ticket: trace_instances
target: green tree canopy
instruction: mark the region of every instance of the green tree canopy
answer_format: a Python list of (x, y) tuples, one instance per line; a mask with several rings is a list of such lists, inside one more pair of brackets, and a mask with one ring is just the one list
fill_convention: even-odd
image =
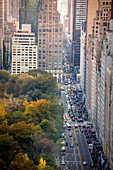
[(8, 169), (9, 170), (37, 170), (38, 169), (32, 160), (29, 160), (28, 156), (27, 155), (27, 154), (20, 153), (16, 155), (14, 159), (11, 163)]
[(0, 70), (0, 83), (4, 83), (8, 82), (8, 81), (10, 77), (10, 73), (8, 71), (4, 70)]

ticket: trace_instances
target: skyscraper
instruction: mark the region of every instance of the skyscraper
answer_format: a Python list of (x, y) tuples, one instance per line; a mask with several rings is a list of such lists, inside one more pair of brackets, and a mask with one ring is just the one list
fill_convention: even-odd
[(3, 67), (3, 45), (4, 31), (4, 0), (0, 0), (0, 69), (4, 68)]
[(6, 6), (5, 10), (7, 10), (7, 14), (6, 18), (8, 21), (12, 18), (14, 18), (18, 20), (19, 18), (19, 8), (21, 5), (21, 0), (5, 0), (6, 4)]
[(68, 0), (68, 13), (69, 21), (69, 25), (68, 32), (70, 36), (70, 40), (72, 40), (73, 30), (73, 17), (74, 13), (73, 15), (74, 9), (74, 0)]
[(81, 26), (82, 22), (86, 21), (87, 5), (87, 0), (74, 0), (74, 10), (73, 25), (73, 62), (74, 66), (78, 66), (76, 67), (80, 66), (80, 38)]
[(86, 22), (85, 22), (83, 23), (82, 24), (81, 33), (81, 37), (80, 52), (80, 83), (84, 94), (86, 90), (86, 82), (85, 84), (86, 76)]
[(37, 34), (38, 26), (37, 28), (38, 22), (38, 12), (41, 10), (42, 6), (42, 1), (40, 0), (22, 0), (21, 3), (21, 7), (19, 11), (19, 25), (20, 25), (19, 27), (21, 28), (21, 25), (24, 24), (31, 24), (31, 31), (35, 33), (36, 41), (37, 43)]
[(59, 82), (61, 82), (63, 73), (62, 68), (62, 62), (63, 52), (62, 54), (63, 48), (63, 26), (61, 23), (60, 19), (60, 15), (57, 10), (57, 0), (43, 0), (43, 10), (41, 11), (40, 12), (38, 16), (38, 54), (38, 69), (41, 69), (53, 74), (53, 76), (55, 76)]

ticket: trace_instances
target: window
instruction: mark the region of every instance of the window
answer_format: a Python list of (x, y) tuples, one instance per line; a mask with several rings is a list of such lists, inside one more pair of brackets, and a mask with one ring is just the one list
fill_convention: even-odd
[(103, 26), (107, 26), (107, 22), (103, 22)]

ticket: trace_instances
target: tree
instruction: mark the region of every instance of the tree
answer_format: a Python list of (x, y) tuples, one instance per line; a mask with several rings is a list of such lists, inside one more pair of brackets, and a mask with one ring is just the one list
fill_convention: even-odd
[(2, 134), (4, 135), (0, 135), (0, 159), (1, 159), (6, 163), (4, 164), (9, 165), (11, 160), (14, 158), (18, 151), (20, 147), (19, 146), (17, 141), (14, 141), (13, 136), (9, 136), (8, 134)]
[(49, 120), (45, 119), (41, 121), (40, 126), (43, 130), (45, 132), (50, 132), (52, 128), (52, 124)]
[(0, 105), (0, 118), (5, 118), (3, 117), (7, 114), (6, 113), (1, 103)]
[(3, 170), (7, 170), (7, 167), (5, 163), (1, 158), (0, 161), (0, 169)]
[(16, 92), (16, 86), (17, 76), (15, 75), (11, 75), (9, 80), (8, 83), (6, 90), (8, 94), (15, 94)]
[(56, 169), (56, 164), (55, 166), (56, 162), (55, 164), (55, 158), (53, 156), (42, 153), (40, 156), (42, 158), (46, 161), (46, 164), (50, 167), (54, 167), (52, 168)]
[(8, 71), (4, 70), (0, 70), (0, 83), (4, 83), (8, 82), (8, 81), (10, 77), (10, 73)]
[(8, 125), (15, 124), (22, 121), (26, 122), (27, 120), (27, 119), (24, 114), (20, 111), (16, 111), (18, 112), (12, 112), (6, 115), (5, 114), (5, 119), (7, 119)]
[(5, 115), (7, 114), (4, 109), (1, 103), (0, 105), (0, 124), (4, 119)]
[(46, 165), (46, 161), (45, 160), (44, 161), (42, 157), (39, 162), (38, 169), (39, 170), (45, 170)]
[(13, 124), (9, 127), (11, 135), (13, 135), (17, 141), (21, 141), (20, 140), (22, 141), (22, 138), (24, 140), (28, 138), (29, 138), (29, 136), (33, 133), (33, 129), (34, 125), (32, 124), (27, 124), (23, 121), (19, 122), (17, 124)]
[(24, 111), (25, 116), (26, 116), (30, 119), (36, 120), (35, 121), (40, 123), (40, 122), (44, 119), (50, 118), (49, 117), (51, 113), (49, 110), (51, 103), (51, 102), (44, 99), (40, 99), (42, 100), (37, 100), (37, 102), (33, 102), (33, 101), (27, 106), (25, 112)]
[(8, 169), (9, 170), (37, 170), (38, 169), (32, 160), (29, 160), (28, 155), (26, 154), (23, 155), (23, 153), (20, 153), (16, 155), (14, 159), (11, 163)]

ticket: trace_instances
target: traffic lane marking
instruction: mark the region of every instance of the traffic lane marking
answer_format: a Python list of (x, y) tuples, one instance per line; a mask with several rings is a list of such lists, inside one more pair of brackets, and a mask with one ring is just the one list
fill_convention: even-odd
[[(84, 170), (82, 162), (81, 156), (79, 148), (79, 147), (78, 145), (78, 150), (80, 158), (80, 159), (82, 170)], [(73, 132), (75, 136), (77, 143), (78, 143), (77, 137), (76, 134), (74, 126), (73, 128)]]

